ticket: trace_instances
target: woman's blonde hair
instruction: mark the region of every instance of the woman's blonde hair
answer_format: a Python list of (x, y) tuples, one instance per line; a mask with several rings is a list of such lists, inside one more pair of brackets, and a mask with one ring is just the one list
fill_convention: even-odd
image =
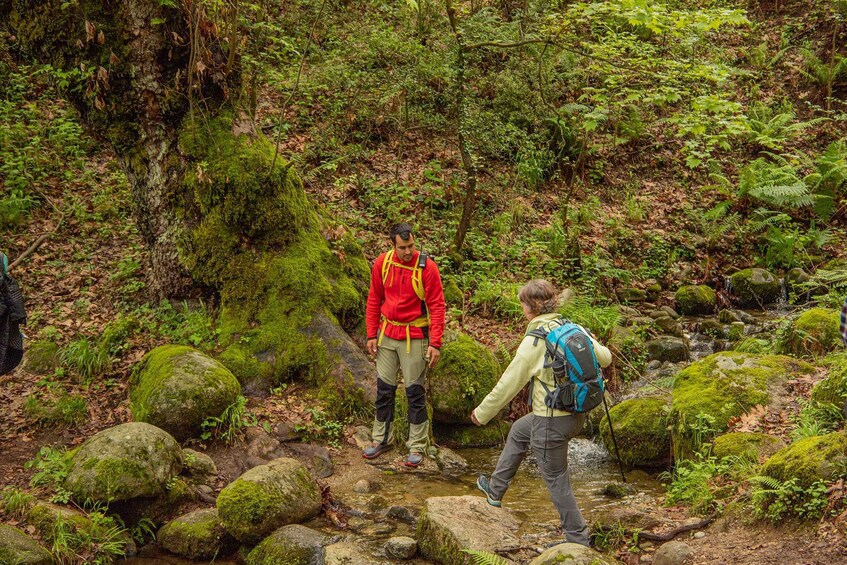
[(538, 315), (550, 313), (556, 311), (558, 304), (558, 296), (555, 287), (547, 281), (542, 279), (534, 279), (525, 284), (517, 294), (521, 302), (527, 305), (531, 313)]

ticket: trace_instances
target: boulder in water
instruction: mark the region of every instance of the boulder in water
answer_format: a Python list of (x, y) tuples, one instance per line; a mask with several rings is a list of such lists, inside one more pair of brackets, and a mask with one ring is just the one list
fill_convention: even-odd
[[(629, 466), (639, 466), (652, 467), (667, 466), (670, 462), (671, 450), (669, 422), (670, 403), (668, 399), (655, 397), (643, 397), (626, 400), (612, 407), (609, 412), (614, 430), (621, 462)], [(616, 456), (609, 425), (609, 417), (604, 417), (600, 425), (600, 435), (609, 453)]]
[(246, 565), (275, 565), (279, 564), (294, 565), (318, 565), (324, 563), (324, 545), (330, 540), (325, 534), (298, 524), (291, 524), (279, 528), (255, 547), (247, 556)]
[(438, 364), (428, 375), (430, 395), (433, 411), (433, 420), (442, 423), (463, 424), (469, 422), (469, 414), (485, 397), (500, 377), (500, 367), (492, 353), (488, 349), (464, 334), (459, 334), (457, 338), (443, 346)]
[(688, 344), (686, 340), (678, 337), (663, 336), (647, 342), (646, 345), (648, 353), (648, 360), (654, 360), (675, 362), (688, 361), (690, 353)]
[(675, 294), (675, 301), (679, 312), (683, 315), (708, 315), (714, 312), (717, 302), (717, 297), (715, 291), (711, 288), (705, 285), (687, 285), (679, 288)]
[(236, 544), (235, 539), (227, 533), (221, 521), (215, 508), (205, 508), (177, 517), (160, 528), (156, 536), (156, 541), (159, 546), (170, 552), (190, 559), (201, 560), (207, 560), (226, 553), (234, 548)]
[(417, 537), (420, 551), (425, 556), (445, 565), (471, 565), (474, 561), (470, 555), (462, 552), (463, 548), (493, 552), (496, 548), (520, 546), (519, 541), (515, 534), (518, 528), (518, 523), (507, 510), (489, 505), (484, 497), (474, 496), (451, 496), (449, 497), (430, 497), (425, 501), (417, 526)]
[(240, 541), (247, 543), (255, 543), (282, 526), (303, 521), (317, 515), (321, 506), (321, 494), (319, 486), (304, 466), (294, 459), (279, 458), (264, 465), (260, 465), (249, 470), (222, 490), (216, 501), (218, 512), (227, 530)]

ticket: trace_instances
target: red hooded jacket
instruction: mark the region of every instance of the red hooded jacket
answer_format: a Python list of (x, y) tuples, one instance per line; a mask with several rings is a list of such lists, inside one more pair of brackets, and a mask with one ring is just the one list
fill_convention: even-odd
[[(424, 290), (425, 304), (418, 297), (412, 285), (412, 270), (391, 265), (383, 285), (382, 271), (386, 253), (382, 253), (375, 261), (372, 270), (370, 287), (366, 310), (366, 323), (368, 339), (376, 339), (382, 326), (382, 318), (403, 324), (411, 322), (429, 313), (431, 325), (427, 328), (409, 327), (410, 337), (416, 340), (428, 336), (430, 347), (441, 348), (444, 329), (446, 309), (441, 278), (438, 268), (432, 259), (428, 257), (422, 272), (422, 279)], [(406, 340), (407, 327), (387, 324), (385, 330), (385, 336), (399, 340)], [(402, 262), (395, 256), (395, 262), (411, 267), (417, 264), (420, 253), (415, 252), (410, 262)]]

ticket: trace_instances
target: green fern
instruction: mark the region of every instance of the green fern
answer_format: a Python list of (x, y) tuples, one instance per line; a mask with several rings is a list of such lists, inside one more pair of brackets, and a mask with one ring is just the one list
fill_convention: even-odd
[(791, 210), (812, 206), (815, 200), (804, 180), (799, 177), (796, 169), (781, 156), (771, 155), (777, 161), (776, 163), (760, 158), (753, 161), (743, 169), (739, 175), (737, 193), (739, 197), (746, 197), (763, 203), (771, 207), (780, 208)]
[(493, 553), (481, 550), (467, 549), (462, 549), (462, 552), (471, 555), (474, 559), (475, 565), (507, 565), (508, 563), (505, 559)]
[(815, 212), (819, 217), (827, 219), (831, 217), (835, 210), (835, 205), (838, 196), (847, 184), (847, 144), (843, 139), (830, 144), (827, 148), (815, 161), (815, 171), (808, 175), (804, 180), (815, 196)]
[(797, 122), (795, 113), (790, 104), (786, 104), (774, 109), (762, 103), (754, 103), (751, 108), (746, 121), (746, 127), (748, 131), (748, 141), (763, 148), (774, 151), (781, 151), (786, 143), (805, 129), (822, 120), (816, 119), (806, 122)]

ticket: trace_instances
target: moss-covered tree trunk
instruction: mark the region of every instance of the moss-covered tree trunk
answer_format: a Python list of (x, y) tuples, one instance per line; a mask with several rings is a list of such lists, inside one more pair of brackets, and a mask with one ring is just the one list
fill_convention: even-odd
[(180, 297), (204, 286), (221, 295), (220, 322), (225, 349), (220, 358), (242, 379), (265, 381), (308, 375), (318, 380), (334, 368), (337, 377), (363, 382), (369, 365), (355, 354), (344, 331), (360, 322), (369, 269), (359, 248), (342, 230), (327, 230), (327, 223), (309, 203), (298, 177), (279, 159), (273, 167), (275, 147), (262, 135), (257, 133), (236, 102), (240, 97), (240, 66), (228, 38), (240, 36), (231, 24), (233, 4), (200, 0), (0, 0), (0, 15), (16, 37), (22, 57), (53, 65), (67, 77), (67, 99), (76, 107), (90, 133), (113, 148), (132, 186), (135, 219), (150, 253), (153, 292), (160, 297)]

